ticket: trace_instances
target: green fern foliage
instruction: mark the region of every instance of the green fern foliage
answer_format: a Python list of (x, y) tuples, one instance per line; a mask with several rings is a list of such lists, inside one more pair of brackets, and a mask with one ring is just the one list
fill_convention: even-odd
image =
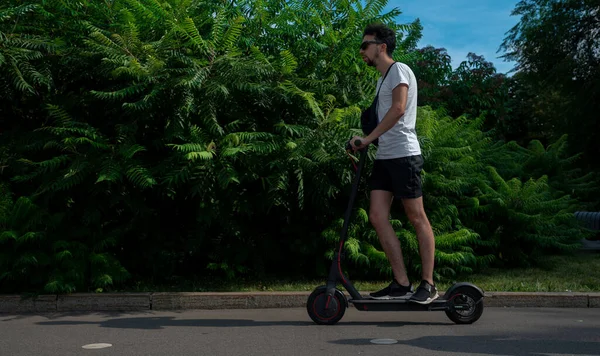
[[(468, 120), (461, 118), (453, 119), (446, 116), (443, 111), (422, 107), (418, 110), (417, 128), (425, 162), (423, 174), (424, 204), (433, 229), (436, 242), (435, 269), (436, 278), (450, 279), (467, 274), (489, 265), (516, 267), (536, 265), (547, 254), (570, 253), (577, 249), (585, 231), (576, 223), (573, 213), (579, 205), (577, 200), (550, 185), (548, 176), (525, 179), (519, 177), (532, 176), (560, 166), (560, 161), (534, 142), (529, 148), (506, 144), (496, 144), (480, 129), (484, 119)], [(365, 212), (367, 200), (359, 202), (354, 218), (357, 222), (350, 225), (347, 256), (365, 278), (391, 277), (391, 269)], [(392, 223), (400, 240), (406, 264), (412, 279), (420, 278), (420, 260), (417, 235), (400, 208), (392, 211)], [(323, 233), (327, 242), (336, 241), (343, 222), (338, 220)], [(592, 183), (587, 176), (577, 177), (574, 171), (569, 173), (587, 184)], [(546, 166), (539, 155), (550, 156), (553, 161)], [(504, 178), (500, 171), (509, 177), (511, 173), (520, 175)], [(333, 250), (329, 250), (327, 257), (332, 258)], [(512, 159), (499, 161), (499, 156)]]
[[(344, 148), (347, 139), (360, 133), (360, 113), (371, 102), (378, 73), (363, 64), (358, 51), (364, 27), (371, 22), (385, 22), (396, 30), (398, 41), (396, 60), (415, 60), (421, 23), (397, 24), (398, 7), (387, 11), (387, 0), (194, 1), (188, 0), (115, 0), (107, 3), (89, 0), (49, 0), (32, 4), (14, 0), (0, 6), (0, 121), (6, 129), (0, 132), (1, 228), (0, 290), (60, 293), (118, 289), (144, 280), (173, 285), (197, 274), (232, 279), (281, 276), (281, 265), (290, 266), (284, 277), (301, 278), (323, 273), (328, 263), (321, 252), (330, 248), (346, 204), (353, 175), (351, 159)], [(418, 129), (425, 157), (425, 202), (439, 245), (436, 260), (440, 277), (466, 273), (491, 262), (500, 245), (480, 224), (490, 217), (494, 200), (482, 199), (482, 179), (494, 192), (511, 195), (494, 187), (487, 166), (497, 167), (504, 180), (512, 173), (522, 181), (549, 171), (547, 166), (502, 165), (491, 157), (528, 157), (535, 164), (541, 154), (552, 162), (571, 163), (562, 154), (560, 142), (544, 151), (493, 144), (480, 128), (481, 120), (449, 119), (439, 112), (420, 108)], [(389, 275), (389, 267), (365, 214), (368, 201), (363, 180), (357, 206), (361, 218), (353, 223), (347, 246), (355, 270), (370, 276)], [(404, 247), (412, 274), (420, 270), (416, 235), (402, 214), (396, 210), (393, 224)], [(582, 193), (590, 187), (590, 178), (565, 169), (566, 186), (550, 173), (547, 185), (555, 188), (549, 201), (560, 200), (568, 188)], [(548, 197), (539, 192), (533, 196), (543, 200)], [(372, 166), (373, 150), (365, 170)], [(541, 227), (530, 234), (545, 234)]]
[(557, 196), (565, 195), (569, 195), (578, 200), (572, 202), (578, 204), (578, 209), (582, 210), (591, 209), (597, 204), (596, 198), (600, 192), (600, 176), (595, 172), (585, 172), (576, 167), (576, 163), (580, 158), (582, 154), (569, 155), (567, 149), (567, 135), (563, 135), (557, 140), (546, 147), (538, 140), (531, 141), (527, 147), (520, 148), (512, 146), (511, 153), (518, 152), (523, 163), (522, 170), (515, 175), (524, 180), (533, 178), (536, 179), (546, 176), (548, 180), (548, 185), (556, 192)]
[(583, 235), (581, 227), (575, 221), (572, 208), (574, 201), (569, 195), (563, 195), (555, 198), (548, 183), (548, 177), (544, 176), (536, 180), (532, 179), (523, 182), (517, 178), (506, 180), (502, 178), (494, 168), (489, 167), (487, 170), (489, 181), (482, 181), (479, 187), (481, 194), (477, 197), (478, 201), (477, 207), (473, 209), (472, 215), (484, 218), (487, 223), (482, 222), (477, 225), (499, 259), (507, 266), (528, 266), (538, 263), (544, 255), (551, 253), (571, 252), (578, 248)]
[(49, 66), (42, 60), (45, 56), (56, 53), (61, 47), (60, 41), (48, 39), (43, 32), (35, 28), (35, 22), (23, 21), (23, 19), (34, 19), (40, 16), (42, 9), (40, 5), (34, 4), (21, 4), (11, 6), (10, 2), (0, 6), (0, 90), (0, 94), (12, 97), (17, 94), (30, 95), (49, 90), (53, 84)]
[[(382, 249), (376, 233), (370, 224), (367, 212), (364, 208), (357, 208), (354, 221), (350, 223), (348, 236), (345, 246), (345, 258), (354, 265), (353, 271), (359, 278), (378, 279), (382, 278), (387, 279), (392, 278), (392, 271), (388, 260)], [(452, 278), (460, 274), (473, 272), (476, 268), (480, 259), (475, 254), (473, 247), (479, 238), (477, 234), (467, 229), (462, 229), (454, 232), (441, 233), (435, 236), (436, 243), (435, 264), (435, 276), (436, 280)], [(422, 267), (419, 253), (418, 240), (414, 230), (410, 225), (406, 225), (399, 219), (392, 219), (391, 223), (400, 242), (408, 275), (413, 280), (420, 280)], [(343, 223), (343, 219), (338, 219), (323, 232), (323, 238), (334, 246), (334, 242), (338, 240)], [(328, 250), (325, 257), (332, 260), (336, 248)]]

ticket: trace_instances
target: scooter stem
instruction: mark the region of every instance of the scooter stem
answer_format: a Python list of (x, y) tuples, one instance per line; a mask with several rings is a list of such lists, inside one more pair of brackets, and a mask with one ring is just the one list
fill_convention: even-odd
[[(336, 286), (338, 282), (341, 282), (342, 284), (354, 298), (358, 299), (361, 298), (360, 294), (356, 290), (351, 283), (343, 274), (341, 266), (341, 261), (344, 255), (343, 249), (346, 239), (353, 208), (355, 200), (357, 195), (361, 174), (365, 164), (368, 147), (366, 147), (360, 150), (359, 164), (353, 181), (350, 199), (347, 208), (345, 212), (344, 221), (340, 237), (338, 250), (334, 255), (327, 283), (327, 295), (332, 296), (334, 295)], [(362, 143), (356, 139), (355, 144), (358, 146)]]

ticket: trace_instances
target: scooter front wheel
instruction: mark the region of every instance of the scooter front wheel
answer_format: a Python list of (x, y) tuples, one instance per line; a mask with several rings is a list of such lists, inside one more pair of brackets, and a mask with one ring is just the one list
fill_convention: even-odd
[(471, 324), (477, 321), (481, 317), (484, 307), (482, 297), (474, 288), (463, 286), (452, 292), (452, 293), (448, 298), (448, 304), (449, 308), (446, 313), (450, 320), (457, 324)]
[(347, 301), (345, 295), (340, 291), (336, 289), (333, 296), (328, 296), (326, 286), (320, 286), (313, 291), (309, 297), (306, 305), (309, 316), (316, 323), (322, 325), (332, 325), (337, 323), (344, 316), (347, 305)]

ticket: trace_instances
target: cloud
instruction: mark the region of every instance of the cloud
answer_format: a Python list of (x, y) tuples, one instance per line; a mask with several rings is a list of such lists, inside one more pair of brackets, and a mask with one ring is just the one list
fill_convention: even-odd
[(429, 45), (446, 48), (452, 59), (452, 64), (455, 69), (465, 59), (469, 51), (480, 55), (484, 55), (485, 59), (493, 63), (498, 72), (505, 73), (512, 69), (514, 63), (505, 62), (500, 57), (503, 53), (497, 52), (507, 32), (520, 20), (510, 14), (519, 0), (479, 0), (475, 2), (464, 0), (426, 0), (401, 2), (392, 0), (387, 4), (386, 11), (396, 7), (403, 13), (397, 18), (398, 22), (407, 23), (419, 18), (423, 26), (423, 36), (418, 45), (422, 47)]

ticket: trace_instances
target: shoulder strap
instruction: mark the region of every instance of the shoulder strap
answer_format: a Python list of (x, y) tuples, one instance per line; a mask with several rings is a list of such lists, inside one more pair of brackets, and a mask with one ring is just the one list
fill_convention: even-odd
[(383, 83), (387, 76), (390, 70), (397, 62), (394, 61), (388, 68), (388, 69), (385, 74), (382, 80), (378, 90), (377, 91), (377, 95), (378, 95), (382, 85), (383, 85)]
[(385, 74), (377, 91), (377, 93), (374, 100), (375, 107), (374, 110), (376, 116), (377, 114), (377, 108), (379, 100), (379, 92), (383, 83), (387, 76), (390, 70), (397, 62), (394, 61), (389, 67)]

